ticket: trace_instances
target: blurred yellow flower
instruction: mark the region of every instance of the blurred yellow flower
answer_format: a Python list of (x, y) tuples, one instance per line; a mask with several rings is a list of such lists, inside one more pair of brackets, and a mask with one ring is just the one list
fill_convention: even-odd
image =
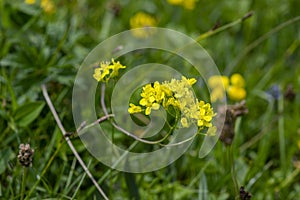
[(235, 73), (230, 78), (226, 76), (221, 76), (215, 75), (217, 76), (211, 76), (208, 81), (208, 85), (211, 90), (211, 101), (214, 102), (224, 99), (225, 97), (226, 91), (227, 93), (229, 98), (234, 101), (238, 101), (242, 100), (246, 98), (245, 81), (241, 74)]
[(196, 0), (167, 0), (168, 3), (172, 5), (179, 5), (183, 7), (188, 10), (193, 10), (195, 8)]
[(41, 8), (47, 13), (53, 13), (55, 11), (55, 7), (53, 2), (50, 0), (41, 0)]
[(172, 5), (181, 5), (183, 1), (184, 0), (167, 0), (168, 3)]
[(242, 87), (246, 86), (245, 85), (245, 83), (244, 79), (240, 74), (236, 73), (234, 74), (230, 77), (230, 81), (233, 86)]
[(228, 95), (231, 100), (238, 101), (245, 99), (246, 95), (246, 92), (244, 88), (236, 86), (229, 86), (227, 90)]
[(35, 4), (36, 0), (25, 0), (25, 3), (31, 5), (31, 4)]
[[(137, 12), (130, 20), (130, 26), (132, 30), (131, 30), (133, 35), (138, 38), (146, 38), (150, 35), (154, 32), (150, 30), (149, 27), (155, 27), (157, 24), (157, 22), (155, 18), (150, 15), (143, 12)], [(136, 28), (143, 28), (141, 29), (134, 29)]]
[(193, 10), (195, 8), (196, 0), (183, 0), (182, 5), (185, 9), (189, 10)]
[[(53, 2), (54, 1), (48, 0), (41, 0), (40, 2), (40, 6), (44, 11), (45, 12), (50, 14), (54, 12), (55, 12), (55, 6)], [(36, 3), (36, 0), (25, 0), (25, 3), (31, 5)]]
[(208, 81), (208, 86), (211, 88), (224, 87), (226, 89), (229, 85), (229, 78), (226, 76), (222, 76), (214, 75), (216, 76), (211, 76)]

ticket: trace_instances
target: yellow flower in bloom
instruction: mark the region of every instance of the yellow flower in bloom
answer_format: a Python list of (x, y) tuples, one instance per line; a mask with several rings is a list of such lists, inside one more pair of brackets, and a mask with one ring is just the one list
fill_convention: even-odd
[(196, 0), (167, 0), (168, 3), (172, 5), (179, 5), (184, 7), (185, 9), (192, 10), (195, 8)]
[(93, 77), (99, 82), (108, 82), (110, 79), (115, 77), (118, 76), (119, 70), (119, 69), (123, 69), (127, 67), (125, 66), (124, 66), (118, 61), (119, 62), (115, 62), (112, 58), (112, 63), (106, 62), (104, 62), (100, 63), (100, 67), (96, 68), (94, 71)]
[(55, 7), (54, 3), (50, 0), (41, 0), (41, 8), (47, 13), (53, 13), (55, 11)]
[(230, 78), (231, 85), (238, 87), (244, 87), (245, 85), (245, 81), (243, 77), (239, 74), (235, 73), (236, 74), (233, 74)]
[(225, 90), (222, 88), (216, 88), (212, 90), (210, 96), (211, 96), (211, 100), (212, 102), (216, 102), (216, 101), (224, 99), (225, 95)]
[(212, 109), (210, 104), (208, 103), (203, 102), (205, 101), (200, 101), (199, 104), (200, 111), (200, 115), (197, 122), (198, 124), (198, 126), (212, 127), (212, 123), (211, 122), (212, 118), (216, 115), (213, 111), (213, 109)]
[(227, 91), (229, 98), (235, 101), (239, 101), (245, 99), (246, 95), (246, 90), (244, 88), (235, 86), (230, 86), (227, 90)]
[(183, 127), (189, 127), (189, 122), (188, 124), (187, 118), (183, 117), (181, 119), (181, 123)]
[(192, 123), (197, 124), (200, 130), (206, 127), (212, 127), (212, 118), (216, 115), (213, 111), (210, 104), (203, 101), (199, 101), (195, 98), (193, 93), (190, 87), (197, 82), (195, 78), (189, 79), (183, 76), (180, 80), (173, 79), (170, 81), (166, 81), (162, 83), (156, 82), (153, 84), (148, 84), (144, 86), (142, 91), (140, 95), (142, 97), (138, 103), (142, 106), (137, 106), (131, 103), (128, 112), (131, 114), (139, 112), (145, 111), (145, 115), (149, 115), (152, 109), (158, 110), (161, 104), (167, 111), (169, 106), (172, 106), (181, 112), (181, 123), (182, 127), (189, 127)]
[(130, 108), (128, 108), (128, 111), (130, 114), (142, 112), (142, 108), (139, 106), (133, 105), (135, 104), (130, 103)]
[[(133, 35), (138, 38), (145, 38), (154, 33), (149, 29), (147, 28), (151, 27), (155, 27), (157, 24), (157, 20), (156, 22), (155, 18), (150, 15), (143, 12), (137, 12), (130, 20), (130, 26), (132, 30), (131, 30)], [(136, 28), (143, 28), (141, 29), (134, 29)]]
[(226, 76), (219, 76), (215, 75), (217, 76), (211, 76), (208, 81), (208, 86), (212, 89), (211, 96), (211, 100), (212, 102), (216, 102), (216, 101), (224, 99), (226, 91), (229, 85), (229, 78)]
[(227, 92), (228, 96), (231, 100), (238, 101), (242, 100), (246, 98), (245, 81), (243, 77), (239, 74), (235, 73), (230, 78), (230, 79), (226, 76), (213, 76), (209, 78), (208, 82), (208, 86), (212, 89), (211, 94), (211, 101), (214, 102), (221, 100), (225, 98), (225, 92)]
[[(44, 11), (45, 12), (50, 14), (54, 12), (55, 10), (55, 6), (53, 2), (54, 1), (48, 0), (41, 0), (40, 2), (40, 6)], [(25, 3), (31, 5), (36, 3), (36, 0), (25, 0)]]
[(31, 5), (31, 4), (35, 4), (36, 0), (25, 0), (25, 3)]
[(213, 89), (214, 88), (220, 87), (224, 87), (226, 89), (229, 85), (229, 78), (226, 76), (220, 76), (214, 75), (216, 76), (211, 76), (208, 81), (208, 86)]

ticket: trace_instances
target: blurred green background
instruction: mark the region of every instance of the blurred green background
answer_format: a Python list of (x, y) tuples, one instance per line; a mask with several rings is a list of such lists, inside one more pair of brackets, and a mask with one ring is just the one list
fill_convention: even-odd
[[(137, 13), (144, 13), (151, 19), (152, 26), (165, 27), (179, 31), (195, 39), (203, 36), (199, 42), (209, 53), (216, 63), (221, 73), (228, 76), (234, 73), (241, 73), (246, 81), (248, 114), (236, 121), (234, 142), (230, 148), (233, 152), (236, 175), (239, 187), (244, 185), (246, 190), (252, 194), (252, 199), (300, 199), (300, 105), (299, 101), (300, 77), (300, 18), (299, 13), (300, 1), (294, 0), (281, 1), (275, 0), (208, 1), (200, 0), (174, 1), (170, 0), (138, 1), (129, 0), (97, 1), (88, 0), (76, 1), (61, 0), (17, 1), (0, 0), (0, 148), (0, 197), (4, 199), (21, 199), (22, 182), (25, 188), (25, 195), (32, 188), (51, 157), (54, 159), (39, 183), (31, 194), (31, 198), (40, 199), (48, 198), (69, 199), (98, 199), (102, 198), (77, 161), (67, 145), (63, 143), (57, 154), (53, 154), (62, 141), (62, 136), (46, 103), (41, 91), (41, 85), (46, 84), (51, 98), (67, 131), (75, 131), (71, 110), (72, 88), (76, 73), (84, 59), (95, 46), (108, 37), (137, 26), (132, 22)], [(110, 199), (235, 199), (234, 187), (226, 154), (227, 149), (222, 142), (218, 142), (213, 151), (203, 159), (199, 159), (197, 155), (201, 143), (197, 142), (193, 143), (192, 148), (178, 160), (166, 168), (151, 173), (131, 174), (112, 170), (91, 157), (78, 137), (71, 140), (93, 175)], [(32, 165), (27, 171), (26, 180), (22, 181), (23, 170), (17, 159), (20, 143), (29, 143), (35, 151)], [(249, 11), (254, 13), (248, 19), (241, 20)], [(295, 98), (289, 98), (287, 93), (295, 94)], [(236, 22), (223, 30), (223, 26)], [(118, 139), (126, 141), (125, 136)], [(287, 90), (288, 86), (294, 89)]]

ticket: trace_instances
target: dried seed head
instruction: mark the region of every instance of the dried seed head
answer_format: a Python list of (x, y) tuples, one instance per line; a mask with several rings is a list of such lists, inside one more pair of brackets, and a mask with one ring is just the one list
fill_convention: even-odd
[(20, 150), (19, 149), (18, 159), (21, 164), (22, 165), (26, 167), (29, 167), (31, 165), (33, 156), (34, 154), (34, 149), (31, 149), (29, 144), (20, 144), (19, 148)]
[(226, 107), (222, 107), (218, 108), (218, 115), (220, 119), (224, 118), (225, 116), (225, 120), (224, 124), (218, 124), (218, 128), (222, 129), (221, 135), (220, 136), (220, 140), (226, 145), (231, 145), (233, 141), (235, 133), (234, 132), (235, 120), (236, 122), (237, 117), (242, 116), (248, 113), (248, 110), (246, 106), (246, 101), (244, 100), (234, 105), (228, 105), (226, 109)]

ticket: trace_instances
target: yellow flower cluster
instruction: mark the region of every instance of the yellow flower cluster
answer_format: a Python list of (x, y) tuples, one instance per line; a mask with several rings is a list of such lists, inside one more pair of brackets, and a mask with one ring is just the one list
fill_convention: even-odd
[(196, 0), (167, 0), (168, 3), (172, 5), (179, 5), (183, 7), (188, 10), (193, 10), (195, 8)]
[[(50, 13), (49, 14), (54, 12), (55, 10), (55, 6), (53, 2), (54, 1), (48, 0), (41, 0), (40, 2), (40, 6), (46, 13)], [(31, 5), (31, 4), (35, 4), (36, 2), (36, 0), (25, 0), (25, 3)]]
[[(132, 30), (131, 30), (133, 35), (138, 38), (146, 38), (153, 33), (149, 30), (148, 27), (155, 27), (157, 24), (157, 22), (155, 18), (150, 15), (143, 12), (137, 12), (130, 20), (130, 26)], [(137, 30), (134, 28), (142, 28), (144, 29), (139, 29)]]
[(127, 67), (125, 66), (123, 66), (119, 61), (117, 62), (114, 61), (114, 59), (112, 59), (112, 63), (106, 62), (104, 62), (100, 63), (100, 67), (96, 68), (94, 71), (93, 77), (99, 82), (108, 82), (110, 79), (115, 77), (118, 76), (119, 72), (119, 69), (123, 69)]
[(140, 96), (142, 97), (139, 102), (139, 106), (130, 103), (130, 106), (127, 111), (131, 114), (136, 113), (145, 112), (145, 115), (149, 115), (152, 109), (157, 111), (161, 106), (167, 110), (168, 110), (170, 106), (180, 111), (181, 115), (181, 125), (184, 127), (189, 127), (192, 123), (196, 123), (199, 128), (201, 129), (212, 126), (212, 118), (216, 115), (211, 107), (211, 105), (209, 104), (194, 98), (194, 95), (190, 87), (197, 82), (195, 78), (189, 79), (183, 76), (181, 80), (172, 79), (171, 81), (166, 81), (162, 83), (156, 82), (153, 84), (148, 84), (144, 86)]
[(225, 90), (231, 100), (238, 101), (242, 100), (246, 98), (245, 81), (243, 77), (239, 74), (235, 72), (230, 78), (226, 76), (213, 76), (209, 78), (208, 82), (208, 86), (212, 89), (211, 96), (211, 101), (214, 102), (224, 99), (225, 95)]

